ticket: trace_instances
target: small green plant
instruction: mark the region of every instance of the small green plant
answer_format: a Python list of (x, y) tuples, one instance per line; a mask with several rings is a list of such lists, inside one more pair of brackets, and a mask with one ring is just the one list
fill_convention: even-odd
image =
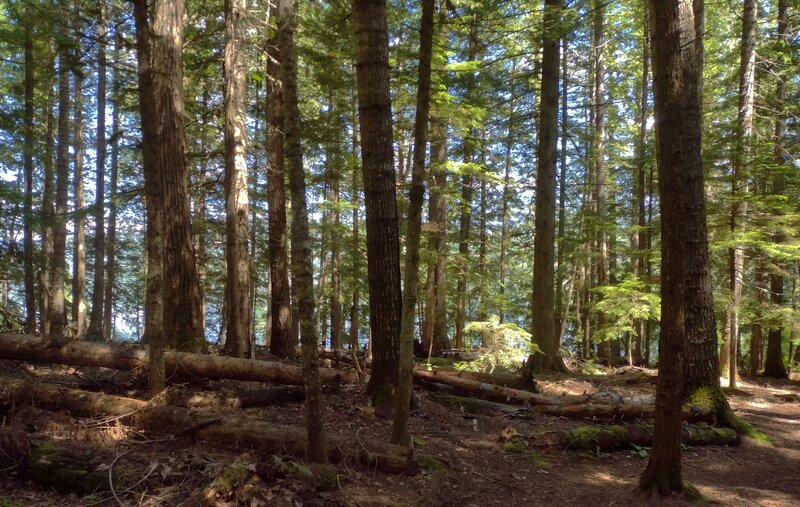
[(639, 446), (635, 444), (630, 444), (633, 448), (631, 451), (632, 454), (641, 458), (646, 458), (649, 456), (650, 448), (646, 447)]

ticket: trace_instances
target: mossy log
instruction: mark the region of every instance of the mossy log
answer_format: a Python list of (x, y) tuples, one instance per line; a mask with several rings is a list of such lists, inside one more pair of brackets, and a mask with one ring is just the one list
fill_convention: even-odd
[[(122, 370), (146, 370), (148, 365), (148, 355), (146, 350), (139, 350), (118, 344), (75, 341), (59, 343), (40, 337), (11, 333), (0, 333), (0, 359), (12, 359), (38, 363), (51, 363), (78, 366), (104, 367)], [(209, 379), (227, 379), (249, 381), (269, 382), (279, 384), (304, 385), (301, 366), (284, 363), (170, 351), (164, 353), (167, 378), (193, 376)], [(322, 384), (332, 385), (358, 382), (357, 377), (352, 373), (330, 368), (320, 368)]]
[[(32, 383), (14, 379), (6, 381), (0, 391), (0, 403), (33, 404), (47, 410), (67, 410), (74, 416), (118, 416), (122, 422), (144, 430), (183, 436), (192, 436), (196, 439), (243, 449), (254, 449), (271, 453), (286, 453), (302, 457), (306, 456), (307, 436), (305, 428), (284, 426), (234, 415), (223, 415), (208, 409), (189, 409), (105, 394), (67, 388), (41, 383)], [(353, 462), (391, 473), (410, 472), (414, 469), (411, 451), (403, 447), (367, 440), (361, 440), (328, 435), (328, 459), (333, 462)]]
[[(564, 448), (570, 450), (585, 450), (606, 452), (629, 449), (635, 446), (643, 447), (652, 445), (653, 435), (653, 426), (646, 424), (630, 424), (626, 425), (582, 426), (574, 428), (566, 435), (562, 441)], [(681, 443), (694, 446), (711, 445), (739, 445), (742, 439), (733, 429), (702, 425), (684, 425), (681, 432)]]
[(36, 439), (30, 440), (24, 432), (8, 427), (2, 427), (0, 431), (0, 468), (7, 473), (16, 474), (21, 477), (47, 486), (60, 493), (88, 494), (98, 491), (109, 489), (108, 470), (100, 470), (100, 465), (109, 464), (98, 459), (97, 448), (84, 448)]
[(181, 389), (169, 390), (166, 397), (168, 404), (189, 408), (214, 407), (221, 407), (233, 409), (242, 409), (263, 407), (288, 403), (298, 402), (302, 403), (305, 397), (304, 390), (301, 386), (274, 386), (261, 389), (256, 389), (232, 391), (198, 391)]
[[(654, 407), (649, 405), (629, 405), (625, 404), (613, 405), (583, 404), (579, 405), (544, 405), (533, 409), (544, 414), (568, 418), (580, 419), (584, 418), (597, 419), (605, 419), (617, 421), (654, 417)], [(520, 412), (521, 407), (517, 405), (511, 405), (468, 397), (464, 397), (448, 394), (432, 394), (430, 399), (445, 404), (458, 406), (465, 412), (471, 414), (494, 415), (508, 415)], [(697, 407), (685, 407), (683, 413), (684, 419), (693, 422), (713, 422), (713, 411)]]

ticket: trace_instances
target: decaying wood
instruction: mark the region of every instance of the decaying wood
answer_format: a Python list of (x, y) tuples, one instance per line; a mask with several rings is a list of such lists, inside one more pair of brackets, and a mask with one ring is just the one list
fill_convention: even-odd
[(461, 377), (443, 374), (439, 371), (427, 371), (419, 369), (414, 369), (414, 378), (449, 385), (462, 392), (487, 398), (493, 401), (519, 403), (528, 403), (532, 405), (556, 405), (587, 402), (588, 397), (583, 395), (548, 396), (512, 388), (477, 381)]
[[(544, 405), (531, 410), (519, 406), (472, 398), (468, 398), (447, 394), (432, 394), (431, 399), (444, 404), (460, 406), (466, 413), (500, 416), (506, 416), (514, 414), (529, 414), (537, 411), (544, 414), (568, 418), (583, 419), (582, 418), (611, 420), (618, 421), (654, 417), (654, 407), (650, 405), (635, 405), (625, 404), (615, 405), (603, 404), (559, 405)], [(714, 414), (711, 410), (699, 407), (685, 407), (683, 415), (684, 419), (693, 422), (713, 422)]]
[(432, 371), (439, 376), (450, 376), (459, 377), (490, 384), (522, 390), (527, 390), (533, 392), (538, 392), (535, 382), (526, 380), (520, 375), (514, 376), (514, 375), (490, 373), (437, 368)]
[(254, 389), (235, 391), (199, 391), (179, 389), (167, 391), (167, 403), (173, 405), (189, 408), (212, 407), (223, 407), (233, 409), (241, 409), (263, 407), (291, 402), (303, 402), (305, 396), (303, 388), (298, 386), (273, 386), (262, 389)]
[[(63, 343), (52, 342), (44, 338), (34, 336), (10, 333), (0, 333), (0, 358), (20, 360), (36, 363), (53, 363), (80, 366), (104, 367), (123, 370), (147, 369), (148, 359), (146, 350), (138, 350), (113, 343), (101, 343), (74, 341)], [(170, 351), (165, 351), (166, 376), (196, 376), (208, 379), (225, 379), (266, 382), (294, 385), (303, 385), (302, 367), (292, 364)], [(320, 368), (321, 382), (328, 385), (357, 382), (357, 377), (352, 373), (330, 368)]]
[[(181, 436), (192, 436), (197, 439), (239, 448), (254, 449), (271, 453), (286, 453), (298, 456), (306, 456), (307, 437), (304, 428), (283, 426), (232, 415), (222, 415), (211, 410), (193, 409), (164, 405), (133, 399), (74, 389), (68, 389), (42, 383), (33, 383), (9, 379), (0, 390), (0, 402), (7, 402), (31, 404), (49, 410), (66, 410), (75, 416), (117, 416), (122, 422), (144, 430)], [(402, 447), (369, 440), (348, 439), (331, 435), (328, 440), (327, 450), (329, 459), (334, 462), (353, 462), (387, 472), (409, 472), (414, 469), (410, 450)]]
[[(573, 450), (612, 451), (652, 445), (653, 437), (653, 426), (646, 424), (629, 424), (627, 425), (595, 426), (583, 426), (575, 428), (566, 435), (562, 442), (565, 449)], [(735, 430), (704, 425), (683, 425), (681, 432), (681, 440), (683, 444), (696, 446), (711, 445), (740, 445), (741, 437)]]
[(97, 449), (81, 449), (74, 446), (40, 440), (29, 440), (25, 432), (9, 427), (1, 427), (0, 432), (0, 467), (4, 474), (15, 474), (25, 479), (32, 480), (49, 487), (60, 493), (88, 494), (109, 489), (108, 472), (97, 468), (103, 462), (98, 462)]

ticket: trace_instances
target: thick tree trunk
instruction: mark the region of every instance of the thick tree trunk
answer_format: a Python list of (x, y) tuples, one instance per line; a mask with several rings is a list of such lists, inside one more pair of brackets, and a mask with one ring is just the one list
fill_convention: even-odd
[(83, 84), (82, 69), (78, 68), (74, 74), (75, 93), (74, 108), (74, 136), (73, 140), (74, 158), (74, 176), (73, 185), (75, 218), (73, 234), (72, 289), (72, 297), (71, 320), (75, 339), (85, 339), (87, 324), (87, 297), (86, 282), (85, 219), (83, 215), (85, 206), (83, 166), (84, 162), (83, 115)]
[(316, 462), (324, 462), (327, 458), (323, 420), (324, 408), (322, 403), (318, 353), (319, 339), (314, 323), (315, 308), (311, 251), (306, 194), (305, 176), (301, 143), (300, 116), (297, 88), (297, 57), (294, 39), (295, 27), (296, 5), (294, 0), (280, 0), (278, 6), (278, 28), (282, 73), (286, 159), (288, 167), (292, 217), (291, 232), (291, 261), (296, 283), (295, 291), (297, 302), (302, 353), (303, 375), (306, 394), (305, 411), (309, 458)]
[(226, 37), (224, 61), (225, 86), (224, 91), (225, 122), (224, 126), (225, 154), (226, 247), (226, 268), (225, 291), (227, 318), (227, 338), (225, 344), (226, 353), (234, 357), (246, 357), (250, 343), (250, 263), (248, 247), (249, 233), (248, 228), (249, 211), (246, 148), (245, 102), (246, 98), (246, 73), (244, 40), (245, 32), (246, 0), (225, 0), (225, 31)]
[[(311, 456), (311, 449), (307, 438), (302, 429), (249, 419), (234, 415), (220, 415), (216, 412), (195, 410), (165, 405), (160, 406), (139, 400), (42, 384), (33, 384), (14, 380), (6, 384), (2, 396), (4, 400), (22, 404), (34, 402), (38, 407), (56, 411), (67, 410), (74, 416), (92, 417), (99, 416), (116, 416), (122, 422), (140, 429), (177, 435), (183, 435), (214, 443), (226, 442), (235, 447), (256, 449), (266, 453), (287, 453), (299, 456)], [(324, 450), (326, 457), (335, 462), (357, 461), (366, 467), (392, 473), (412, 472), (414, 467), (410, 450), (403, 447), (366, 440), (356, 440), (333, 436)]]
[[(71, 342), (63, 345), (55, 344), (43, 338), (13, 334), (0, 334), (0, 357), (39, 363), (53, 363), (80, 366), (93, 366), (127, 370), (147, 368), (149, 361), (147, 353), (142, 350), (134, 350), (112, 343)], [(211, 379), (224, 378), (296, 385), (303, 385), (302, 369), (295, 365), (276, 362), (234, 358), (170, 351), (164, 353), (166, 370), (173, 374), (196, 376)], [(356, 376), (350, 373), (323, 367), (320, 371), (321, 382), (327, 385), (358, 382)]]
[(545, 0), (545, 9), (543, 21), (544, 32), (542, 64), (542, 81), (537, 159), (535, 218), (533, 302), (533, 340), (543, 353), (530, 355), (527, 367), (533, 372), (562, 371), (566, 369), (560, 354), (560, 340), (555, 328), (554, 282), (555, 242), (555, 197), (558, 129), (559, 60), (559, 48), (560, 34), (553, 28), (559, 25), (561, 19), (563, 4), (562, 0)]
[(270, 294), (271, 320), (270, 352), (278, 358), (294, 357), (295, 341), (292, 332), (292, 317), (289, 275), (288, 236), (286, 217), (286, 207), (284, 161), (284, 129), (283, 96), (280, 75), (280, 53), (277, 36), (273, 36), (267, 42), (267, 53), (268, 95), (266, 108), (267, 136), (266, 146), (267, 154), (268, 206), (269, 214), (268, 218), (269, 230), (268, 247), (269, 253), (271, 290)]
[[(97, 98), (96, 119), (97, 123), (95, 151), (96, 163), (95, 209), (94, 216), (95, 221), (94, 250), (94, 281), (92, 291), (91, 313), (87, 333), (87, 339), (98, 341), (111, 339), (104, 326), (104, 315), (105, 309), (104, 298), (106, 294), (105, 284), (106, 280), (104, 257), (106, 253), (105, 234), (105, 188), (106, 140), (106, 100), (107, 78), (106, 56), (107, 34), (107, 23), (106, 0), (98, 0), (97, 54)], [(116, 135), (116, 129), (112, 134)]]
[(410, 447), (412, 443), (408, 427), (412, 391), (413, 347), (415, 328), (415, 314), (418, 290), (422, 212), (424, 201), (425, 180), (426, 176), (425, 166), (427, 141), (429, 123), (434, 15), (434, 0), (423, 0), (422, 9), (416, 106), (414, 129), (414, 138), (413, 161), (407, 223), (406, 252), (404, 272), (398, 379), (391, 442)]
[(366, 210), (368, 278), (369, 290), (371, 349), (373, 360), (373, 370), (368, 389), (376, 405), (383, 405), (392, 396), (389, 387), (397, 383), (400, 323), (402, 307), (400, 275), (398, 215), (395, 184), (396, 180), (393, 154), (391, 100), (389, 88), (388, 39), (385, 0), (353, 0), (353, 26), (356, 44), (356, 74), (361, 143), (361, 154)]
[[(713, 320), (713, 307), (704, 308), (700, 303), (697, 292), (710, 289), (699, 282), (708, 282), (707, 273), (707, 238), (697, 238), (698, 231), (705, 233), (704, 196), (696, 192), (697, 184), (702, 191), (701, 130), (700, 98), (698, 94), (699, 60), (693, 42), (695, 38), (694, 23), (691, 1), (667, 2), (651, 0), (649, 6), (651, 20), (654, 76), (659, 187), (662, 210), (662, 313), (659, 352), (659, 371), (656, 400), (655, 431), (649, 462), (640, 479), (639, 487), (643, 491), (655, 491), (662, 495), (683, 490), (681, 470), (681, 411), (684, 375), (683, 354), (686, 347), (690, 313), (710, 311)], [(689, 280), (699, 273), (707, 276), (702, 281)], [(691, 242), (701, 242), (700, 248)], [(696, 234), (687, 234), (688, 228)]]

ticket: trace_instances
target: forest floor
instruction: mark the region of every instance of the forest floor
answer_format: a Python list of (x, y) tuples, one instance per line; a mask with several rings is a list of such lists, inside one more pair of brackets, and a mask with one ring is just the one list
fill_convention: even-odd
[[(636, 483), (647, 462), (647, 448), (600, 454), (563, 450), (559, 443), (566, 430), (586, 422), (528, 413), (521, 417), (465, 414), (460, 408), (440, 404), (429, 391), (418, 389), (417, 406), (411, 421), (419, 470), (415, 475), (391, 475), (355, 467), (338, 466), (339, 485), (331, 491), (317, 491), (297, 480), (251, 477), (249, 489), (227, 503), (221, 499), (216, 505), (339, 506), (371, 506), (606, 505), (685, 505), (682, 497), (656, 501), (636, 495)], [(240, 452), (225, 446), (137, 432), (110, 418), (76, 419), (64, 414), (24, 407), (0, 419), (3, 425), (16, 424), (34, 437), (68, 442), (71, 447), (91, 449), (94, 465), (102, 472), (112, 466), (115, 473), (129, 478), (129, 486), (118, 485), (114, 492), (97, 492), (87, 496), (59, 495), (35, 482), (23, 480), (6, 470), (0, 474), (0, 506), (29, 506), (178, 505), (208, 485)], [(744, 506), (800, 506), (800, 380), (744, 379), (737, 390), (727, 392), (735, 412), (773, 439), (769, 444), (745, 439), (740, 447), (687, 447), (683, 453), (683, 478), (698, 487), (712, 504)], [(142, 376), (96, 368), (45, 367), (0, 360), (0, 390), (5, 376), (31, 378), (142, 399), (145, 393)], [(326, 429), (331, 433), (387, 442), (392, 422), (378, 419), (371, 411), (362, 386), (350, 385), (326, 392)], [(624, 394), (653, 393), (652, 371), (624, 368), (608, 370), (601, 375), (561, 376), (537, 379), (541, 391), (552, 394), (609, 391)], [(239, 410), (249, 418), (299, 426), (303, 424), (302, 403), (293, 402), (262, 408)], [(224, 381), (203, 384), (202, 390), (222, 390), (262, 384)], [(523, 445), (511, 448), (502, 444), (502, 435), (514, 434)], [(251, 459), (264, 461), (271, 457), (253, 454)]]

